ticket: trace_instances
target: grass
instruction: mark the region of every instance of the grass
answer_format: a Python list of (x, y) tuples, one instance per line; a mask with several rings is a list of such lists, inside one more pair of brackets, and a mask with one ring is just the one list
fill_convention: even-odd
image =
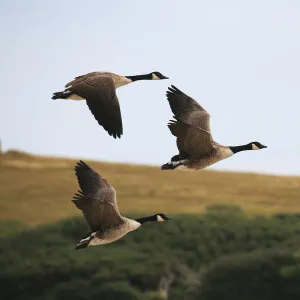
[[(170, 215), (175, 214), (192, 214), (203, 212), (207, 206), (223, 204), (238, 205), (248, 214), (270, 214), (276, 212), (291, 212), (300, 211), (300, 177), (287, 177), (242, 173), (209, 171), (205, 170), (197, 172), (173, 171), (160, 171), (159, 167), (140, 166), (136, 165), (107, 163), (85, 160), (88, 164), (108, 180), (117, 189), (118, 205), (123, 215), (130, 213), (144, 214), (162, 212)], [(51, 222), (67, 217), (81, 214), (70, 200), (78, 188), (77, 182), (73, 169), (76, 161), (71, 159), (44, 157), (35, 156), (16, 151), (8, 151), (0, 156), (0, 220), (17, 220), (28, 225), (34, 225)]]

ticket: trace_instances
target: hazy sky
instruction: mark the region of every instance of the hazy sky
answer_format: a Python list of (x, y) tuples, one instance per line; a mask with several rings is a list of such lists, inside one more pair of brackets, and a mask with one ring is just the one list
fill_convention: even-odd
[[(173, 84), (194, 98), (210, 112), (212, 133), (217, 142), (227, 145), (235, 145), (258, 141), (268, 146), (267, 150), (240, 153), (213, 166), (214, 169), (236, 170), (288, 174), (300, 174), (300, 0), (212, 1), (141, 0), (97, 1), (29, 1), (15, 1), (1, 0), (0, 5), (0, 32), (1, 36), (0, 61), (1, 96), (0, 101), (0, 138), (5, 149), (14, 148), (36, 153), (102, 160), (154, 164), (160, 165), (168, 161), (177, 151), (174, 138), (170, 133), (166, 125), (172, 114), (165, 96), (166, 87)], [(123, 75), (132, 75), (157, 71), (169, 76), (171, 80), (138, 82), (118, 89), (117, 93), (120, 100), (123, 119), (124, 136), (119, 140), (112, 139), (96, 122), (84, 101), (51, 100), (52, 93), (63, 89), (66, 82), (91, 71), (110, 71)]]

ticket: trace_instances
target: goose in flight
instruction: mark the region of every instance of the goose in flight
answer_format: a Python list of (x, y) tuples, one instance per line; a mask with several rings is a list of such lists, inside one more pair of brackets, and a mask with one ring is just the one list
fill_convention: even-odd
[(93, 246), (111, 243), (121, 238), (129, 232), (135, 230), (145, 223), (148, 222), (158, 221), (159, 222), (172, 220), (164, 214), (160, 213), (154, 215), (133, 220), (122, 216), (119, 211), (116, 198), (116, 192), (111, 184), (82, 161), (79, 161), (75, 167), (75, 171), (80, 189), (75, 195), (72, 200), (78, 209), (81, 210), (90, 228), (90, 232), (80, 240), (75, 249), (81, 249), (89, 246)]
[(87, 74), (76, 77), (74, 80), (65, 85), (65, 90), (61, 92), (57, 92), (53, 94), (52, 99), (85, 100), (91, 112), (98, 123), (101, 126), (107, 131), (109, 135), (119, 139), (123, 133), (122, 117), (118, 98), (115, 90), (120, 87), (139, 80), (158, 80), (169, 79), (159, 72), (153, 72), (148, 74), (128, 76), (123, 76), (108, 72), (92, 72)]
[(196, 170), (205, 168), (231, 156), (239, 152), (249, 150), (260, 150), (268, 147), (256, 141), (244, 145), (234, 146), (223, 146), (214, 141), (210, 129), (210, 116), (208, 112), (192, 98), (188, 96), (173, 85), (167, 89), (167, 97), (171, 109), (174, 115), (174, 120), (169, 120), (168, 127), (172, 134), (176, 137), (177, 147), (179, 151), (179, 154), (172, 157), (171, 161), (161, 166), (162, 170), (174, 169), (180, 166)]

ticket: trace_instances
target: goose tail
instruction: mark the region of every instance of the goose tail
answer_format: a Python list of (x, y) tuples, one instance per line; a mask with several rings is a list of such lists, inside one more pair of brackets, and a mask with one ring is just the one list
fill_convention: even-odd
[(88, 247), (90, 242), (94, 237), (95, 236), (89, 235), (88, 236), (81, 239), (77, 245), (76, 244), (75, 250), (83, 249)]
[(72, 93), (70, 91), (66, 90), (67, 91), (59, 92), (55, 92), (52, 97), (53, 100), (60, 99), (67, 99)]
[(165, 164), (164, 163), (161, 167), (161, 170), (171, 170), (175, 169), (180, 166), (184, 164), (184, 161), (172, 161), (170, 162), (169, 162)]

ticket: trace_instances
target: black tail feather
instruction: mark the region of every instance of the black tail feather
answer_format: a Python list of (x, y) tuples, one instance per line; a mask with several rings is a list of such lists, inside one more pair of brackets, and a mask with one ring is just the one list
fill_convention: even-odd
[(88, 236), (90, 237), (86, 237), (82, 239), (81, 240), (76, 246), (75, 249), (76, 250), (87, 248), (91, 240), (94, 239), (94, 236)]
[(60, 99), (67, 99), (71, 94), (71, 92), (70, 91), (66, 91), (64, 92), (55, 92), (52, 97), (53, 100)]
[(175, 169), (179, 166), (183, 165), (183, 163), (178, 162), (177, 164), (175, 163), (167, 163), (161, 166), (161, 170), (171, 170)]

